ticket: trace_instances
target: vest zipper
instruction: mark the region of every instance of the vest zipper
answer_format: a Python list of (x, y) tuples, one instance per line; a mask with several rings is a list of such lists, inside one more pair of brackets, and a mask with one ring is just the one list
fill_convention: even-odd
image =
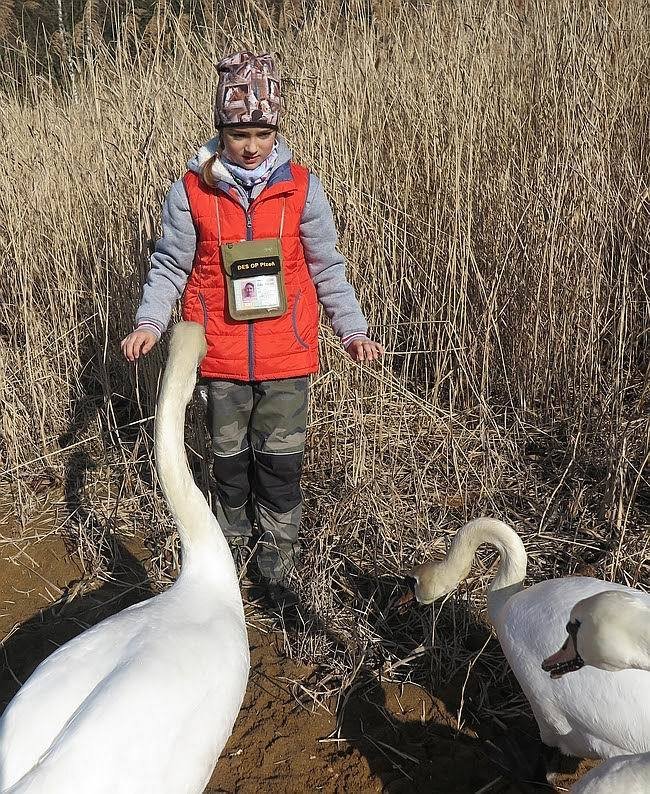
[[(254, 381), (254, 328), (252, 320), (248, 320), (248, 369), (249, 381)], [(253, 240), (252, 218), (250, 210), (251, 201), (245, 211), (246, 225), (246, 240)]]

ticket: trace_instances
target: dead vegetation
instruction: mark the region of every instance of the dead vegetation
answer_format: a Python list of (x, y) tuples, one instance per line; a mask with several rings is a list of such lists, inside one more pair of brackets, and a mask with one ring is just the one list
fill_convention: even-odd
[[(69, 70), (53, 30), (36, 55), (19, 46), (20, 34), (3, 53), (0, 171), (0, 245), (3, 255), (0, 313), (1, 467), (23, 513), (39, 505), (39, 490), (61, 483), (66, 532), (88, 578), (105, 575), (113, 536), (142, 536), (152, 553), (148, 572), (158, 588), (173, 577), (178, 555), (152, 475), (150, 424), (164, 344), (133, 372), (120, 358), (118, 340), (130, 330), (165, 192), (198, 145), (212, 135), (210, 120), (218, 54), (239, 46), (278, 51), (286, 80), (288, 103), (285, 132), (297, 157), (320, 173), (333, 203), (350, 272), (375, 335), (389, 350), (381, 368), (358, 368), (347, 362), (327, 327), (322, 334), (322, 373), (314, 379), (305, 481), (304, 575), (298, 585), (309, 617), (285, 635), (288, 654), (320, 664), (322, 672), (309, 691), (317, 700), (347, 689), (361, 669), (426, 683), (471, 675), (470, 708), (505, 716), (519, 701), (494, 701), (507, 677), (502, 658), (477, 617), (496, 557), (484, 551), (460, 597), (443, 607), (434, 631), (429, 610), (398, 617), (388, 609), (402, 571), (412, 562), (444, 550), (448, 537), (468, 518), (491, 512), (514, 524), (527, 543), (530, 581), (577, 571), (647, 587), (650, 429), (648, 421), (649, 236), (648, 7), (643, 3), (473, 1), (465, 3), (239, 3), (223, 14), (191, 15), (162, 4), (137, 24), (129, 13), (113, 15), (110, 30), (81, 37), (68, 26)], [(208, 487), (209, 453), (200, 429), (190, 443), (197, 476)]]

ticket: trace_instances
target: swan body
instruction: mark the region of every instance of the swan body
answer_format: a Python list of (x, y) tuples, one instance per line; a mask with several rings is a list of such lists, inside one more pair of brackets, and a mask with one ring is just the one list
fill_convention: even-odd
[(571, 577), (544, 581), (524, 589), (527, 560), (523, 543), (511, 527), (495, 519), (479, 518), (465, 525), (455, 536), (447, 556), (442, 562), (428, 562), (415, 568), (411, 574), (416, 581), (415, 595), (421, 603), (430, 603), (453, 590), (469, 572), (475, 552), (484, 542), (495, 546), (500, 554), (499, 568), (488, 592), (488, 614), (496, 632), (505, 656), (530, 704), (544, 743), (556, 747), (564, 754), (586, 757), (609, 757), (650, 751), (650, 722), (643, 716), (650, 712), (650, 679), (647, 671), (625, 670), (615, 676), (596, 668), (585, 669), (578, 682), (574, 676), (553, 682), (541, 669), (540, 661), (564, 639), (567, 605), (605, 590), (632, 592), (631, 588), (586, 577)]
[(571, 788), (571, 794), (648, 794), (650, 790), (650, 757), (645, 753), (633, 755), (613, 757), (605, 761), (586, 775)]
[[(612, 678), (619, 677), (620, 671), (630, 668), (647, 671), (646, 690), (650, 689), (650, 594), (639, 591), (610, 590), (580, 600), (572, 609), (567, 627), (569, 635), (561, 649), (543, 662), (542, 668), (556, 678), (578, 670), (575, 677), (577, 682), (589, 667), (607, 670)], [(610, 758), (579, 781), (571, 790), (573, 794), (647, 794), (650, 790), (650, 752)]]
[(198, 794), (203, 792), (238, 714), (245, 691), (250, 666), (248, 640), (240, 591), (232, 557), (218, 524), (189, 471), (184, 448), (184, 417), (196, 379), (196, 368), (206, 351), (203, 327), (192, 323), (180, 323), (174, 330), (156, 414), (155, 437), (156, 466), (163, 491), (179, 531), (182, 550), (182, 573), (168, 591), (117, 613), (68, 642), (40, 664), (9, 705), (0, 721), (0, 793), (7, 794), (62, 794), (76, 790), (85, 794)]

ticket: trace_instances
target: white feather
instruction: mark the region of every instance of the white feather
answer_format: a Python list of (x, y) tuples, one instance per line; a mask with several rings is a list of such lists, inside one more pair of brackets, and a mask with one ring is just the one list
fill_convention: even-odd
[(650, 790), (650, 760), (647, 754), (639, 754), (611, 758), (605, 761), (597, 768), (590, 772), (571, 788), (571, 794), (648, 794)]
[[(650, 677), (650, 595), (641, 591), (609, 586), (606, 590), (579, 600), (571, 609), (570, 618), (575, 634), (575, 642), (568, 641), (549, 662), (550, 669), (578, 653), (586, 666), (577, 671), (564, 673), (563, 678), (575, 678), (578, 685), (582, 671), (600, 668), (607, 671), (607, 680), (613, 682), (625, 679), (626, 666), (645, 671)], [(650, 752), (610, 758), (579, 781), (572, 789), (572, 794), (648, 794), (650, 790)], [(644, 710), (643, 689), (639, 701), (625, 716), (633, 726), (640, 720), (647, 722), (647, 714)], [(597, 714), (601, 711), (600, 699), (593, 709)], [(649, 684), (646, 677), (646, 698)]]
[(249, 647), (238, 581), (229, 549), (217, 522), (188, 470), (183, 440), (185, 410), (196, 380), (196, 368), (206, 350), (202, 326), (183, 322), (175, 328), (157, 410), (155, 447), (157, 472), (181, 537), (183, 567), (177, 582), (163, 594), (123, 610), (65, 644), (40, 665), (10, 703), (0, 721), (0, 791), (4, 794), (61, 794), (78, 791), (87, 794), (199, 794), (203, 792), (239, 712), (249, 673)]
[(570, 609), (576, 601), (596, 593), (614, 589), (629, 590), (624, 586), (585, 577), (571, 577), (544, 581), (518, 592), (505, 602), (494, 623), (502, 649), (535, 715), (542, 740), (548, 745), (558, 747), (563, 753), (583, 757), (607, 757), (650, 750), (650, 722), (643, 715), (650, 711), (650, 672), (636, 670), (627, 670), (614, 674), (591, 667), (585, 667), (574, 673), (553, 681), (541, 668), (541, 662), (564, 642)]
[(566, 754), (584, 757), (608, 757), (650, 751), (650, 721), (644, 716), (650, 713), (650, 671), (627, 670), (614, 674), (589, 666), (559, 680), (553, 680), (541, 668), (541, 663), (564, 641), (570, 608), (579, 600), (602, 591), (613, 590), (635, 593), (631, 588), (585, 577), (572, 577), (545, 581), (524, 589), (527, 559), (522, 541), (510, 526), (492, 518), (479, 518), (465, 525), (456, 535), (444, 561), (421, 564), (413, 572), (418, 600), (429, 603), (454, 589), (469, 572), (475, 552), (484, 542), (496, 546), (500, 555), (499, 569), (488, 591), (488, 612), (506, 658), (531, 706), (544, 742)]

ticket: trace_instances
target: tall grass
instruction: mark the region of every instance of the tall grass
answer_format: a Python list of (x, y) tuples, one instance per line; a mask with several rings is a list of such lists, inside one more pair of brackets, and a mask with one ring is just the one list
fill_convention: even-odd
[[(383, 627), (381, 582), (475, 514), (493, 511), (515, 522), (529, 544), (532, 577), (563, 573), (587, 563), (599, 574), (637, 584), (648, 576), (647, 523), (650, 492), (647, 476), (650, 435), (648, 419), (649, 128), (648, 101), (650, 10), (645, 2), (494, 1), (268, 4), (260, 1), (203, 9), (201, 24), (162, 5), (146, 24), (127, 12), (110, 20), (117, 40), (106, 44), (98, 31), (97, 11), (69, 43), (77, 59), (72, 86), (51, 44), (36, 69), (25, 50), (5, 53), (0, 122), (0, 249), (3, 253), (0, 341), (3, 470), (19, 484), (42, 467), (63, 471), (73, 445), (88, 439), (99, 459), (113, 461), (112, 475), (140, 494), (150, 428), (146, 421), (154, 402), (163, 345), (133, 373), (120, 358), (118, 340), (130, 330), (165, 193), (198, 145), (210, 137), (216, 59), (238, 46), (279, 53), (289, 106), (283, 128), (296, 156), (320, 174), (333, 204), (349, 271), (374, 334), (389, 349), (381, 369), (359, 368), (346, 361), (327, 327), (322, 334), (323, 372), (314, 379), (306, 476), (305, 566), (311, 573), (300, 587), (316, 614), (345, 637), (342, 652), (333, 636), (302, 640), (295, 652), (341, 659), (345, 670), (376, 645), (391, 658), (407, 652)], [(142, 521), (161, 520), (148, 501), (141, 504)]]

